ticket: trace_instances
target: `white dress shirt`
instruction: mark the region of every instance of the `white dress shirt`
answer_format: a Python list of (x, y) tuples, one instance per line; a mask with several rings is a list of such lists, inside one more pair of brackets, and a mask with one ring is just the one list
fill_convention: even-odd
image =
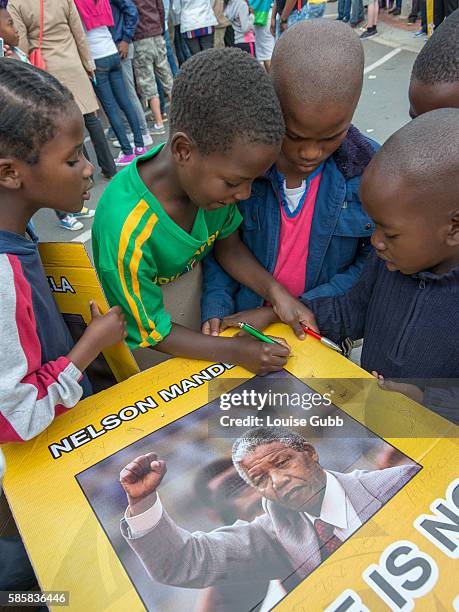
[(334, 533), (341, 541), (345, 540), (360, 527), (362, 523), (355, 510), (347, 497), (343, 488), (336, 478), (328, 472), (325, 473), (327, 478), (325, 492), (321, 508), (320, 516), (314, 516), (306, 512), (304, 513), (313, 524), (319, 518), (334, 527)]

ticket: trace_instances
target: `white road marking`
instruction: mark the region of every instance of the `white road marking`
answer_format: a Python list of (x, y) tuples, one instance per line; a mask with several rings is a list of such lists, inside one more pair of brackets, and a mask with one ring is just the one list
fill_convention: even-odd
[(91, 229), (89, 229), (82, 233), (78, 236), (70, 241), (74, 242), (79, 242), (84, 243), (90, 240), (91, 236)]
[(395, 56), (402, 51), (402, 47), (398, 47), (385, 55), (378, 60), (372, 64), (364, 68), (364, 75), (368, 74), (368, 73), (384, 64)]

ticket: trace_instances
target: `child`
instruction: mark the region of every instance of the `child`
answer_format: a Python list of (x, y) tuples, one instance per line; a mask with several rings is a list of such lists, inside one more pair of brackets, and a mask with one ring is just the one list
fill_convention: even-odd
[(93, 229), (94, 260), (110, 303), (121, 303), (128, 319), (128, 344), (132, 347), (157, 347), (160, 351), (178, 356), (238, 363), (257, 373), (280, 370), (290, 353), (285, 346), (263, 343), (247, 337), (211, 338), (172, 323), (164, 309), (161, 287), (194, 267), (214, 246), (217, 258), (227, 272), (272, 303), (282, 320), (291, 324), (300, 338), (304, 336), (299, 321), (304, 313), (304, 306), (290, 295), (258, 263), (240, 241), (237, 230), (240, 223), (240, 215), (234, 202), (248, 197), (253, 179), (264, 172), (277, 157), (284, 132), (281, 110), (269, 77), (255, 59), (237, 49), (215, 49), (196, 54), (184, 64), (174, 83), (171, 108), (169, 140), (136, 161), (108, 186), (98, 206)]
[(253, 11), (250, 13), (248, 3), (244, 0), (224, 0), (224, 15), (230, 22), (234, 32), (234, 46), (255, 56), (255, 41), (254, 24)]
[(459, 145), (459, 109), (441, 109), (423, 115), (403, 127), (386, 142), (369, 165), (362, 180), (361, 195), (365, 209), (377, 224), (372, 240), (375, 251), (369, 257), (359, 282), (343, 296), (325, 297), (306, 302), (312, 311), (305, 321), (307, 325), (317, 326), (324, 335), (336, 341), (348, 335), (352, 338), (364, 338), (361, 362), (364, 369), (384, 378), (408, 379), (408, 382), (387, 384), (387, 388), (400, 391), (454, 422), (459, 424), (459, 386), (457, 381), (459, 370), (458, 340), (459, 336), (459, 213), (457, 198), (459, 187), (457, 152)]
[[(373, 230), (373, 223), (362, 210), (358, 194), (361, 176), (374, 153), (375, 145), (350, 124), (360, 95), (363, 77), (363, 50), (356, 34), (343, 24), (326, 20), (312, 20), (297, 25), (283, 34), (276, 45), (272, 61), (271, 75), (281, 104), (287, 129), (281, 152), (275, 164), (265, 175), (254, 182), (251, 197), (238, 205), (242, 216), (242, 239), (258, 260), (293, 296), (308, 299), (321, 296), (342, 294), (358, 280), (370, 247), (369, 239)], [(234, 312), (263, 306), (263, 299), (245, 286), (237, 285), (210, 256), (205, 260), (202, 305), (203, 332), (217, 335), (220, 329), (220, 320)], [(262, 308), (257, 326), (265, 327)]]
[(91, 305), (93, 319), (81, 339), (74, 346), (69, 333), (52, 297), (39, 256), (36, 244), (25, 237), (26, 227), (33, 214), (44, 206), (76, 213), (89, 197), (93, 167), (82, 155), (84, 122), (70, 92), (48, 73), (12, 59), (1, 59), (0, 64), (0, 233), (0, 398), (0, 442), (29, 440), (45, 429), (55, 416), (76, 405), (80, 398), (91, 393), (89, 383), (82, 373), (104, 348), (121, 341), (126, 335), (124, 318), (118, 307), (101, 317), (96, 304)]
[(409, 91), (410, 109), (410, 116), (413, 118), (429, 111), (440, 108), (459, 108), (459, 10), (456, 11), (438, 27), (422, 49), (416, 59), (413, 67)]
[(15, 26), (12, 18), (7, 10), (8, 0), (0, 0), (0, 38), (3, 38), (5, 49), (5, 56), (11, 57), (27, 63), (29, 62), (27, 55), (18, 47), (19, 41), (19, 34)]

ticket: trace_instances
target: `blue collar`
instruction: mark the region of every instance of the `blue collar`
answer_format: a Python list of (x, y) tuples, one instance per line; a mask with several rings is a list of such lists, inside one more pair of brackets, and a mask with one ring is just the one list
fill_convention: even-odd
[(277, 193), (279, 202), (288, 218), (293, 218), (300, 214), (304, 204), (307, 195), (309, 191), (312, 180), (318, 176), (323, 170), (325, 162), (323, 162), (314, 172), (307, 177), (304, 192), (297, 207), (294, 212), (291, 212), (288, 206), (284, 188), (285, 176), (274, 166), (272, 167), (276, 170), (277, 186)]

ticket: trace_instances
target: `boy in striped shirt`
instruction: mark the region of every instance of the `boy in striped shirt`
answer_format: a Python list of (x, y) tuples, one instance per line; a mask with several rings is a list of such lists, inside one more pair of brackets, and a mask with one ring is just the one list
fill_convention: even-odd
[(261, 295), (273, 305), (281, 320), (291, 325), (299, 337), (305, 337), (300, 324), (305, 307), (267, 273), (240, 240), (238, 232), (241, 217), (235, 203), (249, 196), (253, 180), (271, 166), (279, 152), (284, 133), (284, 125), (280, 106), (268, 76), (253, 58), (235, 49), (212, 49), (190, 58), (182, 68), (174, 83), (171, 110), (171, 128), (168, 142), (150, 151), (117, 175), (105, 191), (97, 209), (93, 230), (94, 261), (109, 302), (122, 305), (128, 321), (128, 344), (132, 347), (153, 347), (171, 355), (239, 364), (259, 374), (282, 369), (289, 355), (288, 347), (277, 344), (266, 344), (247, 337), (222, 338), (203, 335), (173, 323), (164, 308), (161, 287), (191, 269), (214, 248), (217, 259), (229, 274)]

